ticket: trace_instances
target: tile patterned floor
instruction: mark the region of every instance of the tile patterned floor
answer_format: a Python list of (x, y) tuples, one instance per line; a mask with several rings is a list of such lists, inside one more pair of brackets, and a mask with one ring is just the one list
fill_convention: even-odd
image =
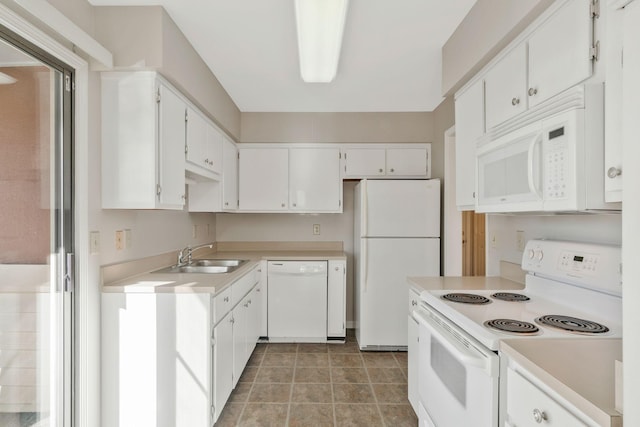
[(356, 426), (370, 426), (417, 427), (418, 421), (407, 399), (407, 352), (360, 352), (354, 337), (348, 336), (346, 344), (258, 344), (249, 362), (215, 427), (238, 426), (287, 426), (291, 427)]

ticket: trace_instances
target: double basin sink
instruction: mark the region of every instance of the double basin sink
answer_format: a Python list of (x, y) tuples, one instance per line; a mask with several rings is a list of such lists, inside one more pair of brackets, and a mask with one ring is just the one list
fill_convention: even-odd
[(154, 273), (203, 273), (214, 274), (229, 273), (235, 270), (248, 260), (242, 259), (200, 259), (192, 261), (190, 264), (184, 265), (177, 265), (154, 271)]

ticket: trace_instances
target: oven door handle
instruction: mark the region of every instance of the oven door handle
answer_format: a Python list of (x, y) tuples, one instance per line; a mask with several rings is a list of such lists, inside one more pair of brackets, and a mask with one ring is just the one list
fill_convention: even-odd
[(422, 327), (426, 327), (431, 335), (437, 339), (459, 362), (466, 366), (471, 366), (479, 368), (490, 374), (491, 370), (491, 362), (487, 356), (474, 347), (475, 352), (463, 344), (456, 338), (452, 335), (446, 337), (441, 331), (442, 329), (433, 321), (427, 317), (426, 313), (422, 310), (414, 310), (412, 313), (413, 317), (419, 322)]

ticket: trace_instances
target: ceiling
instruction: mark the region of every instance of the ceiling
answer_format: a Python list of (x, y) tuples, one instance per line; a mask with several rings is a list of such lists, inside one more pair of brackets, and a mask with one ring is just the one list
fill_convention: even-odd
[(432, 111), (441, 103), (441, 48), (473, 5), (476, 0), (351, 0), (345, 26), (341, 57), (336, 78), (330, 83), (303, 83), (299, 73), (293, 0), (88, 0), (95, 5), (162, 5), (218, 79), (242, 112), (354, 112)]

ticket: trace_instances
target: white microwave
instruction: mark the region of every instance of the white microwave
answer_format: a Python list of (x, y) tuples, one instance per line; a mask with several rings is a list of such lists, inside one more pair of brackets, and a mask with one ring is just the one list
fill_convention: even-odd
[(477, 149), (476, 211), (490, 213), (527, 212), (574, 212), (594, 210), (620, 210), (619, 204), (605, 204), (604, 199), (604, 144), (602, 97), (585, 104), (578, 108), (573, 108), (547, 116), (538, 111), (537, 116), (542, 117), (490, 141)]

